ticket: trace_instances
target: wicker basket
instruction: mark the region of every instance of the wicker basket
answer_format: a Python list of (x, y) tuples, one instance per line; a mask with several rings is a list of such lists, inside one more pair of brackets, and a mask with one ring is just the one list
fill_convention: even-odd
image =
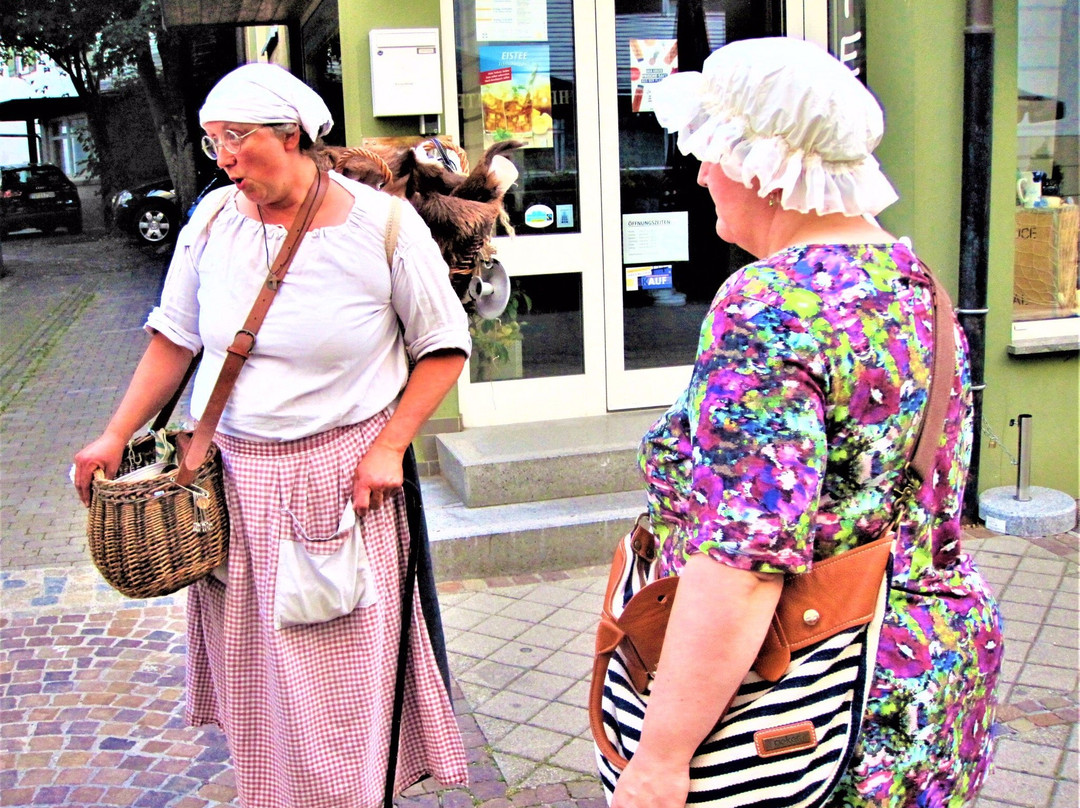
[[(199, 467), (190, 490), (174, 485), (175, 471), (136, 481), (93, 479), (87, 527), (88, 542), (93, 561), (106, 581), (117, 590), (132, 598), (151, 598), (173, 593), (208, 575), (212, 569), (225, 561), (228, 549), (229, 521), (225, 501), (220, 454), (212, 444), (207, 460)], [(132, 442), (118, 472), (118, 477), (156, 462), (154, 436), (148, 435)], [(169, 436), (174, 442), (180, 433), (170, 431)]]

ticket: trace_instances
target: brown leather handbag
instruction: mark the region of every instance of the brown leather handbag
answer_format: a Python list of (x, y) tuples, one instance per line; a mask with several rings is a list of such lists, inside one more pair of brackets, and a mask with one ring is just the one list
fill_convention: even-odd
[[(949, 297), (933, 279), (935, 351), (929, 395), (920, 430), (897, 491), (894, 519), (878, 539), (815, 564), (807, 573), (787, 576), (777, 608), (755, 662), (714, 730), (697, 750), (690, 766), (691, 803), (729, 808), (763, 803), (808, 808), (823, 804), (846, 769), (857, 741), (874, 668), (878, 636), (886, 606), (895, 530), (918, 483), (932, 473), (934, 456), (943, 431), (955, 369), (955, 347)], [(590, 725), (598, 755), (601, 779), (610, 801), (618, 776), (637, 746), (652, 679), (657, 668), (678, 583), (677, 576), (658, 578), (656, 543), (644, 514), (616, 547), (598, 627), (589, 702)]]

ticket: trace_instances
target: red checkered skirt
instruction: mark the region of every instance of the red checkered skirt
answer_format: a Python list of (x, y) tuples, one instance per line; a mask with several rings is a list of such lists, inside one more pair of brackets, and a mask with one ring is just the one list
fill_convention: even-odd
[[(278, 541), (296, 538), (294, 517), (308, 536), (323, 537), (334, 534), (351, 492), (354, 467), (389, 418), (385, 411), (359, 424), (284, 443), (249, 442), (219, 434), (215, 439), (222, 452), (231, 525), (227, 586), (209, 577), (188, 589), (187, 721), (193, 725), (217, 723), (227, 735), (241, 804), (252, 808), (366, 808), (381, 804), (386, 771), (400, 623), (401, 596), (409, 543), (404, 496), (399, 492), (363, 519), (362, 530), (377, 589), (377, 602), (327, 623), (275, 630), (272, 619)], [(398, 792), (429, 774), (447, 785), (467, 783), (466, 761), (458, 726), (439, 671), (416, 597), (414, 604), (396, 784)]]

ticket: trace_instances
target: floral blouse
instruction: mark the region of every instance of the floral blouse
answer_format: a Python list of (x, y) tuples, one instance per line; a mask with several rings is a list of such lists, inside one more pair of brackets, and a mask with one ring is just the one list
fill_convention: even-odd
[[(640, 461), (647, 480), (650, 516), (660, 546), (663, 574), (678, 574), (689, 556), (699, 552), (739, 569), (790, 574), (806, 572), (814, 562), (875, 539), (894, 517), (896, 486), (916, 437), (927, 396), (933, 349), (933, 302), (927, 273), (906, 245), (817, 245), (790, 248), (739, 270), (721, 287), (704, 321), (689, 387), (642, 439)], [(960, 507), (970, 454), (971, 400), (965, 340), (956, 326), (957, 368), (946, 428), (938, 449), (933, 477), (923, 483), (901, 522), (890, 597), (863, 734), (848, 773), (834, 793), (831, 805), (962, 806), (973, 797), (988, 770), (995, 687), (1002, 654), (1000, 615), (987, 586), (960, 545)]]

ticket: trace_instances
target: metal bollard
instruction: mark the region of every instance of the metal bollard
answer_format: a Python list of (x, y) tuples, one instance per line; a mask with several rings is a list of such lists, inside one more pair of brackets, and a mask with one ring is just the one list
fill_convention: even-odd
[(1017, 419), (1019, 435), (1018, 440), (1018, 453), (1019, 459), (1015, 500), (1022, 502), (1031, 501), (1030, 485), (1031, 449), (1030, 444), (1032, 415), (1028, 414), (1020, 414)]

